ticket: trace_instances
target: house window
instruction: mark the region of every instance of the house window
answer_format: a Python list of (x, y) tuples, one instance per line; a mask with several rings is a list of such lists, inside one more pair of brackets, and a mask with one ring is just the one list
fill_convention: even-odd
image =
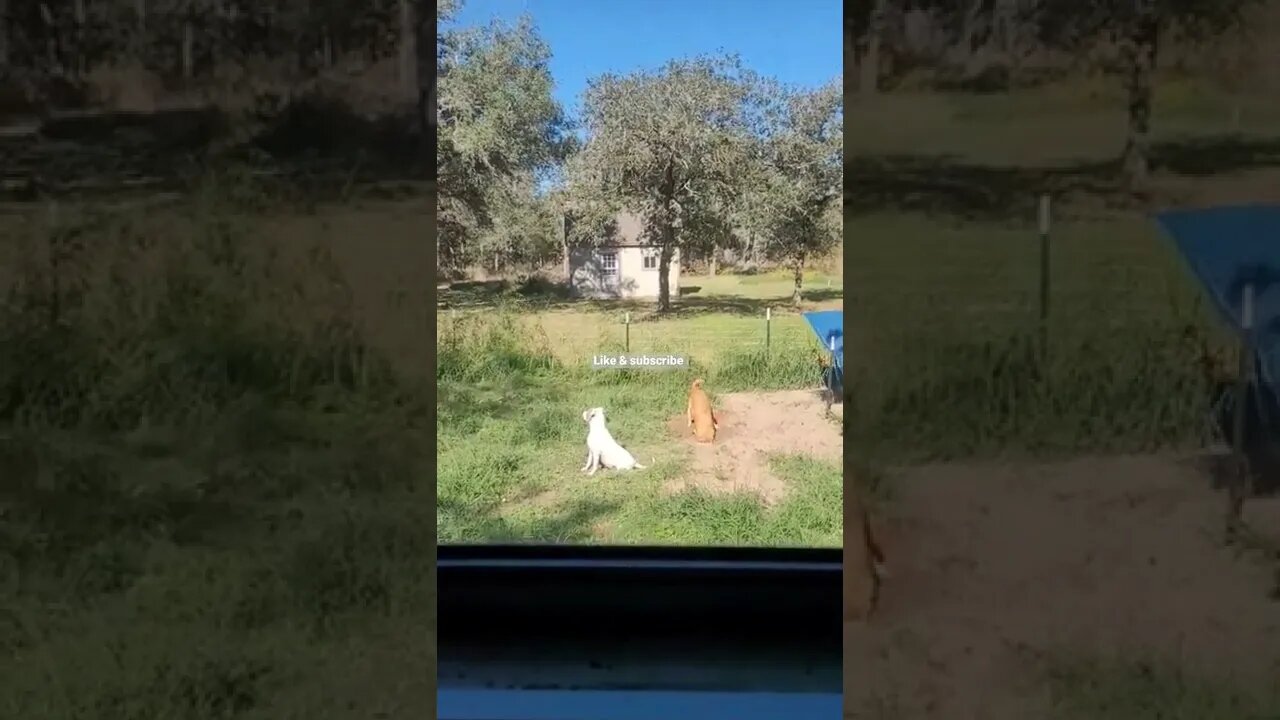
[(601, 274), (605, 277), (616, 277), (618, 273), (617, 253), (603, 253), (601, 256)]
[(657, 270), (659, 265), (659, 257), (657, 253), (652, 251), (646, 251), (643, 256), (642, 264), (643, 270)]

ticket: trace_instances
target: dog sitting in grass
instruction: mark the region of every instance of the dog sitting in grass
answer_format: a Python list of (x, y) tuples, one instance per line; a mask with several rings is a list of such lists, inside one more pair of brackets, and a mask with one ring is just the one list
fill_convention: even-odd
[(714, 441), (718, 427), (718, 422), (712, 410), (710, 400), (706, 392), (702, 388), (703, 380), (699, 378), (693, 381), (689, 389), (687, 407), (688, 424), (696, 440), (703, 443), (710, 443)]
[(863, 621), (869, 619), (876, 607), (881, 579), (884, 575), (885, 556), (872, 533), (869, 516), (861, 499), (853, 488), (846, 487), (844, 494), (844, 506), (845, 528), (843, 574), (844, 618), (846, 622)]
[(582, 413), (583, 420), (589, 425), (589, 431), (587, 439), (588, 451), (587, 463), (581, 470), (593, 476), (600, 467), (626, 470), (631, 469), (644, 469), (627, 450), (618, 444), (606, 427), (604, 410), (601, 406), (587, 410)]

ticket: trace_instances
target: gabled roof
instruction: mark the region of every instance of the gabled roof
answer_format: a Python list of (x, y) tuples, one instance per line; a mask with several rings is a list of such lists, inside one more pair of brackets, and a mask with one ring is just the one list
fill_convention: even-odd
[[(603, 240), (601, 246), (612, 247), (652, 247), (658, 244), (644, 237), (645, 223), (641, 214), (625, 211), (615, 214), (612, 236)], [(749, 232), (744, 229), (737, 229), (733, 232), (740, 237), (746, 237)]]

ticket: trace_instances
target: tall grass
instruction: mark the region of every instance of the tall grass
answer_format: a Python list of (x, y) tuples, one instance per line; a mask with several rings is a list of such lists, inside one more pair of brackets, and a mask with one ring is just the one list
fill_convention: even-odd
[[(212, 190), (165, 212), (146, 214), (65, 207), (57, 223), (4, 228), (7, 275), (0, 304), (0, 576), (6, 581), (0, 631), (0, 716), (53, 718), (156, 717), (367, 717), (367, 708), (386, 702), (387, 672), (400, 678), (399, 702), (429, 700), (433, 537), (425, 471), (425, 396), (393, 373), (387, 358), (365, 341), (342, 271), (319, 245), (285, 247), (255, 233), (255, 217)], [(351, 652), (373, 652), (368, 671), (384, 682), (377, 689), (350, 684)], [(392, 630), (421, 636), (418, 644), (371, 644), (370, 637)]]
[(927, 336), (905, 337), (897, 344), (893, 362), (857, 362), (850, 370), (848, 412), (855, 437), (896, 457), (937, 460), (1010, 453), (1053, 455), (1080, 452), (1136, 452), (1172, 447), (1199, 447), (1211, 439), (1209, 416), (1212, 384), (1202, 371), (1198, 346), (1181, 340), (1187, 326), (1174, 322), (1154, 323), (1117, 330), (1085, 326), (1056, 327), (1048, 336), (1047, 350), (1042, 351), (1041, 335), (1035, 328), (992, 329), (968, 335), (937, 330)]
[[(538, 378), (594, 384), (637, 384), (676, 389), (683, 395), (692, 377), (702, 377), (708, 384), (726, 392), (754, 389), (782, 389), (812, 387), (820, 377), (818, 362), (824, 353), (819, 343), (778, 345), (773, 348), (747, 347), (718, 352), (715, 364), (705, 364), (692, 357), (686, 369), (674, 371), (636, 370), (591, 370), (589, 356), (584, 356), (579, 363), (566, 363), (555, 351), (546, 335), (521, 322), (519, 312), (508, 310), (491, 313), (441, 317), (437, 343), (437, 381), (442, 382), (496, 382), (522, 378)], [(645, 354), (686, 354), (687, 349), (674, 343), (658, 342), (644, 349)], [(619, 354), (625, 351), (620, 340), (603, 338), (596, 352), (606, 354)]]
[(1117, 217), (1095, 222), (1062, 222), (1054, 237), (1050, 314), (1042, 338), (1037, 309), (1037, 245), (1033, 231), (983, 222), (951, 223), (903, 214), (860, 220), (859, 232), (896, 240), (852, 245), (859, 270), (852, 302), (859, 310), (848, 315), (847, 427), (861, 455), (877, 454), (894, 463), (1004, 454), (1052, 455), (1077, 453), (1140, 452), (1161, 448), (1202, 446), (1211, 436), (1208, 419), (1214, 381), (1204, 373), (1203, 356), (1222, 353), (1232, 346), (1185, 267), (1139, 218)]

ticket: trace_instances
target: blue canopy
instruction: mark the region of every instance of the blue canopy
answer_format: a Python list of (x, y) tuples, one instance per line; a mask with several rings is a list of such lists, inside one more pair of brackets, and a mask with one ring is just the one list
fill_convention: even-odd
[(834, 342), (833, 363), (836, 368), (843, 369), (843, 310), (828, 310), (803, 313), (803, 316), (823, 346), (831, 352)]
[(1242, 205), (1170, 211), (1157, 214), (1156, 220), (1175, 245), (1225, 321), (1238, 332), (1243, 326), (1242, 308), (1244, 287), (1253, 286), (1253, 336), (1262, 383), (1272, 388), (1280, 373), (1280, 205)]

